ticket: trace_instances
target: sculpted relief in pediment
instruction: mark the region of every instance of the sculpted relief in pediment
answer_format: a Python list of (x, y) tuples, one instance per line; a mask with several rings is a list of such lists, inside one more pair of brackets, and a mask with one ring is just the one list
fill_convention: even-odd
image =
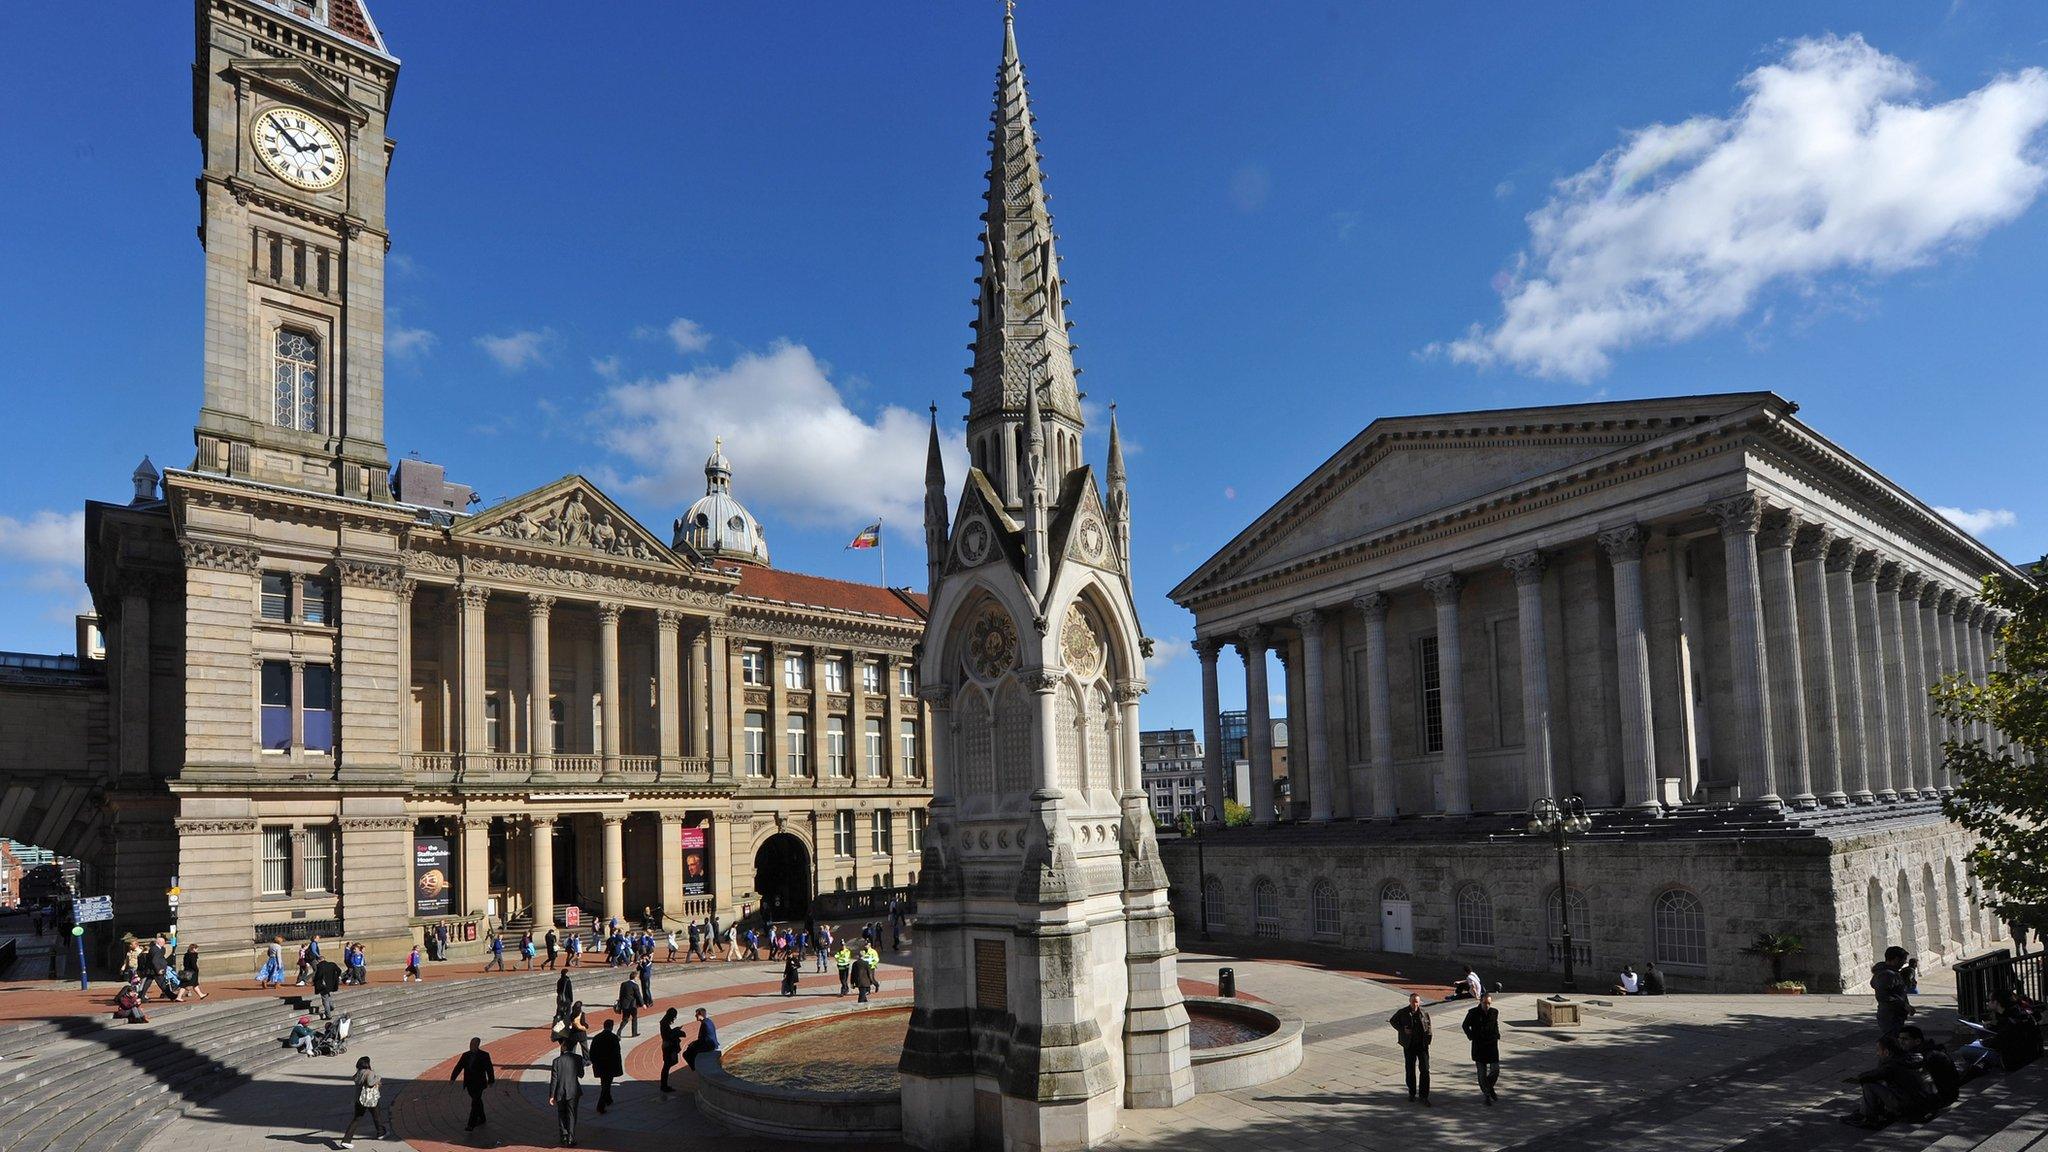
[(481, 529), (478, 535), (499, 537), (520, 542), (591, 551), (651, 563), (663, 560), (656, 546), (624, 522), (615, 519), (609, 511), (586, 499), (581, 491), (573, 491), (549, 504), (517, 509), (500, 520)]

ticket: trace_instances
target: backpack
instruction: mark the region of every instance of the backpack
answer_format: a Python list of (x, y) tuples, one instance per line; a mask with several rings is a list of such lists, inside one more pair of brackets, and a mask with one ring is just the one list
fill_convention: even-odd
[(378, 1085), (366, 1085), (359, 1089), (357, 1101), (360, 1106), (366, 1108), (374, 1108), (380, 1102), (380, 1089)]

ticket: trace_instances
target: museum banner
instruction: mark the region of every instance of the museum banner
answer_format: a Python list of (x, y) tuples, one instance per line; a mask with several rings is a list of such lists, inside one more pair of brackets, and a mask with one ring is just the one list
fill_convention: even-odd
[(705, 895), (709, 889), (709, 876), (707, 842), (708, 828), (701, 827), (684, 827), (680, 830), (682, 854), (684, 893), (690, 896)]
[(450, 840), (444, 837), (414, 836), (414, 915), (421, 918), (447, 916), (453, 911)]

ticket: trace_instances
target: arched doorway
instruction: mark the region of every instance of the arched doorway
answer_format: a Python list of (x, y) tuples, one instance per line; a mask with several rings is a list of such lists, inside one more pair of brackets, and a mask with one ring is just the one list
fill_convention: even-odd
[(808, 915), (811, 892), (810, 854), (803, 842), (794, 835), (786, 832), (770, 836), (756, 852), (754, 888), (761, 898), (761, 910), (766, 917), (777, 920), (802, 920)]

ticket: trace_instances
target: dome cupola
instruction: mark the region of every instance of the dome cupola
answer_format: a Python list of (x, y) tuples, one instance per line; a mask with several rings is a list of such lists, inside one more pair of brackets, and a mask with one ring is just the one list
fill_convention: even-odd
[(765, 565), (770, 563), (764, 532), (758, 521), (731, 493), (732, 467), (722, 450), (722, 438), (718, 438), (705, 465), (706, 492), (673, 526), (676, 547), (686, 544), (705, 557)]

